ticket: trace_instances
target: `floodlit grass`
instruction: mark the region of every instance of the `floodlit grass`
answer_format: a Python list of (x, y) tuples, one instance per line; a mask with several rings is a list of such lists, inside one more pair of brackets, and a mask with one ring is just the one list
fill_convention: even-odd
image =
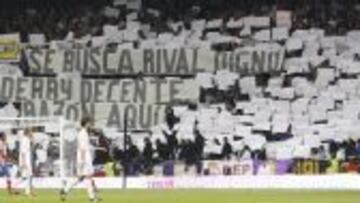
[[(237, 189), (209, 190), (196, 189), (192, 190), (104, 190), (100, 192), (101, 198), (103, 199), (102, 203), (358, 203), (360, 200), (360, 191), (312, 191), (290, 190), (235, 190)], [(8, 196), (4, 190), (0, 190), (0, 203), (55, 203), (60, 202), (57, 190), (36, 190), (36, 197), (29, 198), (22, 196)], [(66, 203), (76, 203), (89, 202), (87, 198), (85, 190), (77, 190), (68, 197)]]

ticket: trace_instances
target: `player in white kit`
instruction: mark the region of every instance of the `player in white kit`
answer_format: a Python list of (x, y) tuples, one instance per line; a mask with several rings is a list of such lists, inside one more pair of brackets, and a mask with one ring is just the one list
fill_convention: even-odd
[(86, 186), (89, 199), (93, 202), (99, 202), (99, 199), (96, 194), (96, 188), (95, 183), (93, 179), (94, 168), (93, 167), (93, 159), (91, 151), (91, 145), (89, 136), (89, 132), (93, 126), (93, 122), (91, 118), (83, 118), (81, 122), (81, 129), (78, 135), (77, 142), (77, 173), (78, 179), (73, 184), (69, 185), (65, 184), (65, 188), (60, 191), (61, 198), (64, 202), (67, 195), (70, 191), (72, 189), (78, 184), (85, 181)]
[(25, 128), (24, 133), (21, 137), (20, 141), (19, 160), (19, 167), (22, 179), (25, 181), (25, 194), (29, 196), (33, 196), (34, 195), (33, 190), (32, 179), (33, 175), (32, 158), (32, 139), (33, 137), (31, 128)]

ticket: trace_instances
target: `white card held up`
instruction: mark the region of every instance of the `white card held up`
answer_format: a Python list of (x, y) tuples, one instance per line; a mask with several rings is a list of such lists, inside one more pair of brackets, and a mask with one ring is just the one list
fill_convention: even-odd
[(301, 39), (295, 38), (291, 38), (287, 40), (286, 45), (286, 50), (289, 52), (301, 50), (303, 49), (303, 41)]
[(112, 36), (116, 34), (118, 32), (118, 28), (117, 26), (109, 25), (104, 25), (103, 28), (103, 32), (106, 37)]
[(241, 30), (239, 34), (241, 36), (239, 37), (243, 37), (250, 36), (252, 34), (251, 27), (247, 25), (248, 26), (244, 26), (242, 30)]
[(272, 133), (286, 133), (288, 129), (290, 124), (288, 122), (274, 121), (272, 123)]
[(214, 87), (214, 78), (213, 74), (206, 72), (202, 73), (198, 73), (196, 76), (196, 80), (198, 85), (201, 87), (206, 89)]
[(269, 122), (255, 122), (253, 128), (253, 130), (262, 131), (270, 131), (271, 129), (271, 123)]
[(241, 92), (246, 94), (247, 93), (249, 94), (255, 91), (256, 89), (256, 80), (254, 76), (247, 76), (249, 77), (244, 77), (239, 79)]
[(103, 13), (106, 17), (113, 18), (118, 18), (120, 14), (120, 10), (116, 8), (114, 8), (107, 6), (106, 8), (105, 6)]
[(293, 157), (296, 158), (300, 158), (307, 159), (311, 157), (311, 148), (310, 146), (302, 145), (297, 145), (299, 146), (295, 146), (295, 150), (293, 152)]
[(268, 83), (268, 87), (280, 87), (282, 86), (284, 81), (284, 77), (278, 76), (280, 77), (274, 77), (270, 78)]
[(220, 90), (227, 90), (229, 87), (234, 85), (238, 77), (238, 75), (234, 73), (232, 73), (227, 70), (221, 70), (217, 71), (214, 79), (215, 79), (217, 85)]
[(191, 26), (192, 30), (197, 31), (203, 31), (205, 28), (207, 23), (205, 19), (198, 19), (200, 20), (196, 20), (192, 21)]
[(126, 5), (127, 1), (128, 0), (113, 0), (113, 5), (115, 6)]
[(161, 13), (160, 12), (159, 10), (151, 8), (147, 9), (147, 12), (151, 14), (156, 17), (159, 17)]
[(257, 32), (253, 35), (253, 39), (260, 42), (269, 42), (271, 39), (271, 34), (269, 29), (265, 29), (267, 30), (262, 30)]
[(272, 35), (272, 40), (278, 41), (282, 41), (288, 39), (289, 37), (289, 28), (285, 27), (275, 27), (277, 28), (273, 28), (272, 31), (273, 32)]
[(249, 126), (240, 125), (239, 124), (235, 126), (235, 131), (236, 135), (246, 138), (247, 137), (252, 136), (252, 128), (253, 127)]
[(223, 20), (221, 19), (213, 19), (215, 20), (211, 20), (207, 22), (206, 28), (209, 29), (216, 29), (220, 28), (223, 24)]
[(126, 5), (128, 9), (139, 10), (141, 9), (142, 5), (142, 0), (127, 0), (127, 1)]
[(292, 24), (292, 11), (286, 10), (279, 10), (277, 11), (276, 12), (276, 24), (278, 27), (282, 27), (291, 28)]
[(317, 77), (315, 82), (315, 86), (318, 88), (323, 88), (327, 87), (329, 83), (335, 80), (335, 70), (330, 68), (318, 68), (317, 71)]
[(289, 58), (285, 60), (284, 64), (284, 68), (288, 74), (299, 73), (305, 73), (309, 71), (310, 69), (310, 64), (308, 59), (304, 58)]
[(270, 27), (270, 17), (266, 16), (260, 17), (253, 16), (250, 16), (243, 18), (244, 22), (245, 25), (250, 27), (261, 28), (266, 28)]
[(136, 12), (132, 12), (128, 14), (127, 14), (126, 19), (127, 23), (129, 21), (134, 21), (138, 19), (138, 13)]
[(266, 141), (265, 137), (257, 134), (253, 134), (252, 136), (247, 137), (244, 139), (244, 143), (249, 146), (251, 150), (259, 150), (263, 149), (264, 145), (265, 147)]
[(236, 20), (233, 18), (231, 18), (227, 23), (227, 27), (230, 28), (234, 29), (235, 28), (239, 28), (243, 27), (244, 23), (242, 19), (238, 19)]
[(161, 33), (163, 34), (159, 34), (158, 37), (158, 43), (162, 44), (166, 44), (172, 41), (174, 37), (175, 36), (171, 33)]
[(45, 35), (41, 33), (36, 33), (38, 34), (29, 34), (29, 42), (31, 45), (42, 46), (40, 45), (45, 45), (46, 43), (46, 39)]

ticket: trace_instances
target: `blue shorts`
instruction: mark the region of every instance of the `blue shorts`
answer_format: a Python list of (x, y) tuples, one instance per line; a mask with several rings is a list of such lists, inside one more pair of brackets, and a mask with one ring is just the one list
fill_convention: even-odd
[(11, 165), (6, 164), (4, 165), (0, 165), (0, 177), (9, 177), (10, 175), (10, 169)]

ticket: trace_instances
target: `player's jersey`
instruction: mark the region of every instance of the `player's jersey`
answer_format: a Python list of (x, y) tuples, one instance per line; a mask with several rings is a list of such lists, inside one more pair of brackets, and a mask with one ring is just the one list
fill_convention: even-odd
[(26, 168), (21, 168), (22, 174), (24, 176), (32, 175), (32, 154), (31, 145), (31, 141), (29, 137), (23, 135), (20, 142), (19, 165), (20, 167), (24, 167), (23, 163), (24, 165), (25, 163)]
[(5, 165), (7, 161), (7, 146), (5, 142), (1, 140), (0, 141), (0, 165)]
[[(91, 147), (89, 135), (85, 128), (80, 130), (77, 140), (77, 157), (78, 171), (78, 175), (91, 175), (93, 172), (93, 168), (92, 163), (93, 159), (91, 151)], [(81, 157), (81, 151), (84, 151), (85, 153), (85, 157)]]

